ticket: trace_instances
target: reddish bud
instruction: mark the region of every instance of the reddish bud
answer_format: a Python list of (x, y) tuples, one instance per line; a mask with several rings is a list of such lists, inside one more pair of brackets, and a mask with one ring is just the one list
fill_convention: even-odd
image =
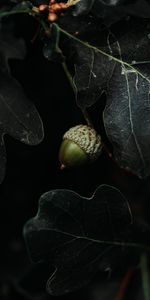
[(41, 12), (48, 9), (48, 5), (44, 4), (41, 4), (39, 7), (39, 11)]
[(51, 12), (50, 14), (49, 12), (48, 19), (50, 22), (54, 22), (57, 21), (58, 17), (55, 13)]

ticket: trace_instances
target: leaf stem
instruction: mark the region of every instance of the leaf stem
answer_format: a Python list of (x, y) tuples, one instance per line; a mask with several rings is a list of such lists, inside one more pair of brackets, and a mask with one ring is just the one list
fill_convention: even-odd
[[(71, 75), (69, 71), (65, 62), (64, 63), (63, 61), (62, 66), (67, 77), (71, 87), (72, 87), (73, 91), (74, 91), (76, 97), (77, 92), (76, 90), (76, 86), (75, 86)], [(88, 126), (89, 126), (93, 128), (94, 127), (89, 114), (87, 110), (88, 109), (83, 108), (85, 109), (81, 109), (82, 112), (85, 120), (86, 120)]]
[(62, 66), (67, 78), (68, 78), (68, 80), (72, 89), (73, 89), (73, 90), (76, 95), (76, 89), (72, 79), (72, 77), (70, 73), (66, 64), (66, 62), (62, 62)]
[(132, 267), (131, 266), (125, 274), (125, 276), (124, 276), (122, 281), (118, 292), (116, 298), (115, 296), (115, 300), (123, 300), (127, 289), (133, 276), (135, 269)]
[(150, 298), (150, 277), (148, 267), (148, 258), (146, 254), (145, 253), (141, 255), (141, 273), (142, 277), (143, 291), (145, 299), (145, 300), (149, 300)]
[(86, 108), (82, 109), (81, 110), (86, 121), (88, 126), (92, 127), (93, 129), (94, 127), (94, 126), (91, 119), (89, 114)]
[(133, 248), (145, 251), (150, 252), (150, 246), (142, 244), (141, 244), (134, 242), (125, 242), (117, 240), (108, 241), (106, 240), (100, 240), (87, 236), (81, 235), (77, 235), (64, 231), (57, 229), (56, 229), (53, 228), (48, 230), (52, 230), (54, 232), (63, 234), (64, 236), (79, 240), (84, 240), (88, 242), (94, 243), (98, 245), (113, 246), (117, 246), (122, 248), (124, 247)]
[[(72, 88), (74, 92), (76, 97), (77, 90), (76, 92), (76, 88), (75, 86), (71, 75), (69, 71), (65, 62), (64, 63), (63, 61), (62, 66), (67, 77), (71, 87), (72, 87)], [(92, 127), (92, 128), (94, 127), (89, 114), (87, 110), (88, 109), (81, 109), (81, 110), (86, 121), (88, 126)]]
[(12, 11), (8, 11), (2, 12), (0, 14), (0, 19), (4, 17), (5, 17), (17, 14), (22, 14), (31, 13), (32, 11), (32, 9), (23, 9), (25, 10), (20, 10), (14, 11), (16, 10)]

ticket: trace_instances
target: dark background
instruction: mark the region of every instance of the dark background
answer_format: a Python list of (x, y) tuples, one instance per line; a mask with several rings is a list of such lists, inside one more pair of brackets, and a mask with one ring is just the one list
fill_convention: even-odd
[[(46, 294), (45, 289), (46, 281), (51, 272), (47, 265), (38, 265), (32, 264), (28, 255), (24, 241), (22, 232), (25, 222), (36, 214), (38, 206), (38, 200), (41, 195), (48, 190), (64, 188), (73, 190), (84, 196), (91, 197), (96, 187), (103, 183), (111, 184), (119, 188), (127, 197), (132, 204), (140, 202), (141, 195), (149, 200), (149, 179), (143, 183), (135, 177), (120, 170), (114, 162), (109, 159), (107, 153), (103, 153), (96, 163), (79, 169), (60, 171), (60, 164), (58, 160), (58, 153), (63, 133), (71, 127), (77, 124), (85, 123), (83, 116), (76, 104), (74, 95), (66, 76), (61, 65), (56, 63), (47, 61), (42, 54), (42, 43), (37, 40), (33, 43), (31, 42), (37, 27), (37, 23), (29, 17), (18, 16), (14, 18), (16, 23), (15, 28), (17, 36), (23, 36), (27, 45), (27, 54), (24, 61), (10, 60), (11, 71), (14, 77), (19, 80), (29, 98), (34, 103), (42, 118), (45, 132), (45, 137), (42, 143), (36, 146), (29, 146), (22, 144), (8, 136), (5, 136), (5, 140), (7, 155), (7, 163), (6, 176), (0, 188), (0, 236), (1, 240), (0, 247), (0, 299), (8, 300), (27, 299), (50, 299), (55, 298)], [(118, 289), (123, 271), (119, 269), (119, 273), (115, 272), (110, 280), (108, 274), (104, 275), (98, 274), (90, 285), (75, 293), (60, 297), (57, 299), (72, 299), (81, 298), (98, 300), (99, 299), (110, 299), (110, 290), (112, 298), (114, 300)], [(126, 295), (128, 300), (130, 295), (132, 299), (142, 299), (140, 270), (137, 272)], [(94, 123), (96, 128), (100, 133), (104, 134), (102, 126), (102, 111), (105, 100), (100, 105), (99, 101), (90, 111)], [(145, 210), (149, 206), (146, 203)]]

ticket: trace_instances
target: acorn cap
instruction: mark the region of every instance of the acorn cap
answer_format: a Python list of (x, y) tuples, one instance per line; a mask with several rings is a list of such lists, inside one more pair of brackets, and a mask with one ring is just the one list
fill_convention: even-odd
[(61, 169), (63, 169), (63, 167), (69, 167), (82, 165), (86, 163), (87, 162), (92, 162), (96, 160), (99, 156), (101, 152), (102, 146), (101, 139), (100, 135), (98, 135), (94, 128), (91, 127), (86, 125), (78, 125), (71, 128), (65, 133), (63, 137), (63, 141), (61, 145), (59, 155), (59, 159), (62, 164)]

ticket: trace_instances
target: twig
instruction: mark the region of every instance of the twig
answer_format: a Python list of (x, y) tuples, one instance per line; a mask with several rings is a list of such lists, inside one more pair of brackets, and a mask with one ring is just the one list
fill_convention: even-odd
[(126, 272), (124, 277), (121, 283), (119, 290), (115, 299), (116, 300), (123, 300), (127, 289), (132, 278), (135, 270), (133, 267), (130, 267), (127, 272)]
[(91, 119), (89, 114), (86, 108), (82, 109), (81, 110), (86, 121), (88, 126), (92, 127), (93, 129), (94, 127), (94, 126)]
[(145, 253), (141, 255), (141, 273), (142, 277), (143, 291), (145, 299), (145, 300), (149, 300), (150, 298), (150, 276), (148, 266), (148, 258), (146, 254)]

